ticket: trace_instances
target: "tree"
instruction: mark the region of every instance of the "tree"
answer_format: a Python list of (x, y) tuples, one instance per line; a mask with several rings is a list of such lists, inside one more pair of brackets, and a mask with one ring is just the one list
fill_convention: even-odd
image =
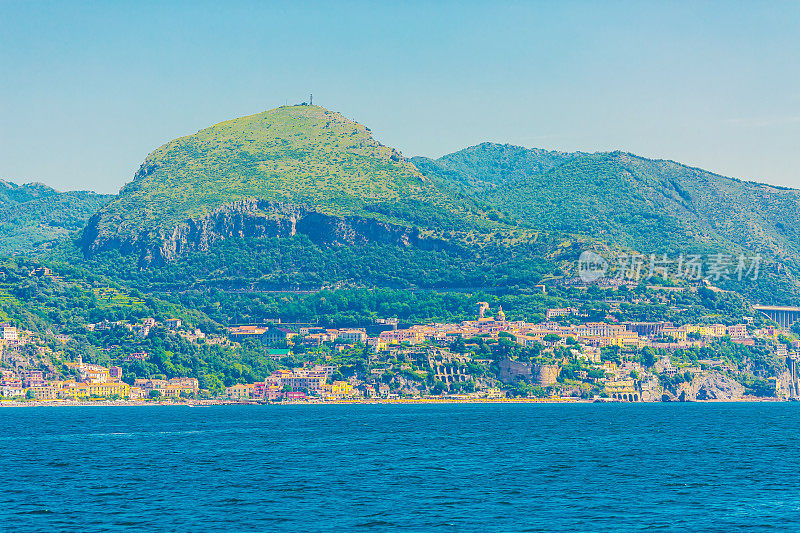
[(432, 395), (441, 395), (448, 391), (447, 385), (443, 382), (439, 380), (437, 380), (434, 385), (431, 391)]
[(151, 390), (149, 393), (149, 398), (154, 399), (159, 399), (162, 397), (162, 393), (158, 390)]
[(655, 363), (656, 357), (655, 351), (650, 347), (643, 347), (641, 351), (641, 356), (640, 360), (644, 366), (649, 368)]
[(462, 354), (467, 352), (466, 345), (463, 338), (459, 335), (450, 346), (450, 350), (455, 353), (460, 353)]
[(29, 388), (26, 392), (26, 399), (32, 400), (30, 399), (35, 399), (35, 395), (33, 389)]

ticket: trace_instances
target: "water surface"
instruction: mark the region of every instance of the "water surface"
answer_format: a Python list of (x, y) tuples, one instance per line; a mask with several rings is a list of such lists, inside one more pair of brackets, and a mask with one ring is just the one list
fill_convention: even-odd
[(224, 531), (418, 531), (423, 532), (712, 530), (800, 531), (800, 439), (797, 428), (800, 404), (520, 404), (130, 407), (0, 408), (0, 531), (101, 531), (126, 529)]

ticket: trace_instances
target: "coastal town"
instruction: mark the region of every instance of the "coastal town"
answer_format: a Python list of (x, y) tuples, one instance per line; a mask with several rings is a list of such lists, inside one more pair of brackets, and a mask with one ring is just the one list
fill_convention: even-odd
[(156, 331), (188, 343), (225, 346), (248, 345), (264, 351), (270, 366), (263, 378), (223, 383), (211, 391), (190, 375), (141, 374), (136, 371), (155, 356), (145, 351), (126, 351), (124, 346), (107, 346), (106, 364), (59, 357), (58, 345), (70, 343), (70, 337), (56, 334), (48, 345), (37, 335), (6, 322), (0, 326), (0, 398), (3, 404), (68, 404), (77, 402), (184, 403), (200, 402), (225, 403), (432, 401), (590, 401), (609, 402), (697, 401), (754, 399), (795, 400), (799, 395), (796, 365), (800, 344), (791, 331), (764, 317), (743, 316), (741, 324), (712, 323), (675, 325), (670, 321), (618, 322), (609, 314), (605, 320), (592, 320), (578, 307), (548, 308), (543, 321), (508, 320), (501, 306), (492, 310), (487, 302), (476, 303), (473, 319), (459, 322), (401, 325), (396, 318), (377, 319), (364, 328), (334, 328), (272, 320), (268, 323), (231, 326), (225, 332), (213, 334), (184, 326), (181, 319), (102, 322), (85, 325), (93, 333), (116, 330), (142, 340)]

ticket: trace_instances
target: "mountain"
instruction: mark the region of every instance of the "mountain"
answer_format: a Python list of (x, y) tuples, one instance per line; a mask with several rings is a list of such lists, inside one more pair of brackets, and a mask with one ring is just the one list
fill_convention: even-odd
[(462, 189), (499, 211), (507, 213), (533, 229), (582, 234), (644, 252), (666, 252), (719, 249), (735, 252), (747, 251), (800, 266), (800, 219), (796, 215), (800, 206), (800, 191), (733, 179), (671, 161), (648, 159), (624, 152), (596, 153), (564, 153), (486, 143), (433, 160), (414, 158), (413, 162), (437, 182), (458, 182)]
[(765, 278), (745, 290), (761, 301), (799, 301), (797, 274), (800, 270), (800, 191), (737, 180), (670, 161), (648, 159), (624, 152), (570, 153), (486, 143), (435, 159), (405, 157), (375, 140), (367, 127), (318, 106), (287, 106), (221, 123), (168, 143), (151, 153), (119, 195), (91, 218), (77, 242), (85, 259), (110, 276), (127, 278), (141, 288), (153, 286), (165, 291), (216, 287), (241, 290), (304, 290), (325, 287), (460, 288), (532, 287), (547, 278), (569, 277), (582, 250), (591, 248), (608, 255), (620, 252), (636, 253), (762, 255)]
[(80, 242), (89, 255), (109, 248), (138, 253), (144, 263), (169, 261), (187, 250), (207, 250), (211, 243), (231, 237), (292, 235), (320, 230), (351, 243), (353, 236), (398, 241), (419, 239), (419, 235), (392, 224), (400, 222), (403, 227), (437, 220), (469, 224), (481, 222), (469, 208), (438, 189), (395, 150), (382, 145), (373, 138), (369, 129), (340, 115), (315, 105), (286, 106), (222, 123), (167, 143), (149, 155), (130, 183), (121, 190), (118, 197), (93, 217)]
[(19, 185), (6, 181), (0, 180), (0, 255), (30, 253), (49, 248), (72, 233), (83, 228), (89, 218), (114, 197), (110, 195), (102, 195), (86, 191), (60, 192), (40, 183), (31, 183)]

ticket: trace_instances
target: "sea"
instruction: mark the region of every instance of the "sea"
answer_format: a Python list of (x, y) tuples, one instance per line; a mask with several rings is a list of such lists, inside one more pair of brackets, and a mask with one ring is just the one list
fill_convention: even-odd
[(0, 407), (0, 531), (223, 531), (340, 532), (377, 531), (442, 532), (627, 531), (800, 531), (800, 403), (514, 404), (470, 404), (286, 405), (185, 407)]

